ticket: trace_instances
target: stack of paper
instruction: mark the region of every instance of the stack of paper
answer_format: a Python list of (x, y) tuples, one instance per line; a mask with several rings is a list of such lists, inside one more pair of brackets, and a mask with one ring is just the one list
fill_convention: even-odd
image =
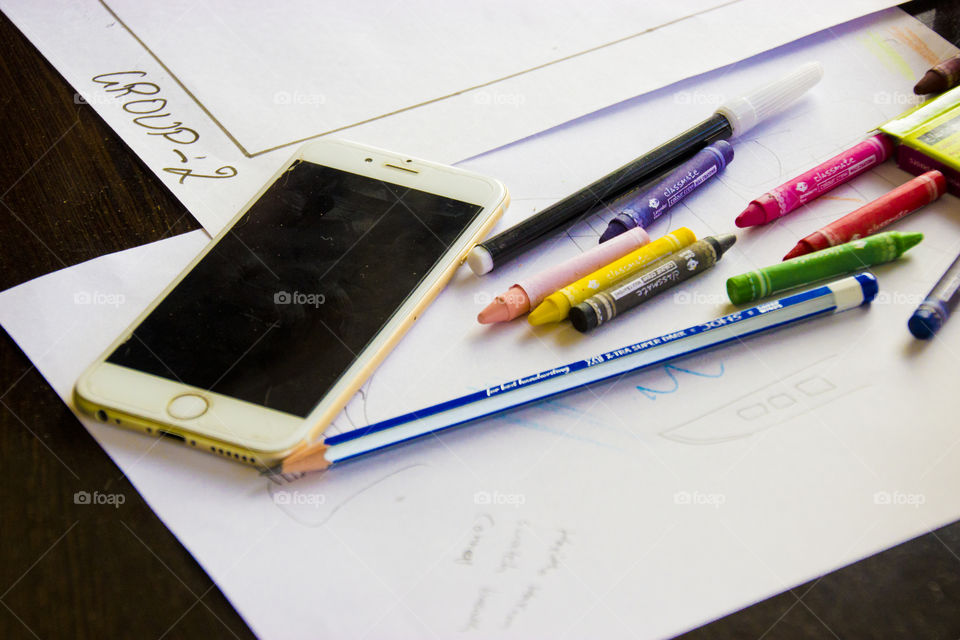
[[(927, 238), (899, 264), (877, 268), (882, 292), (871, 308), (859, 309), (585, 390), (314, 476), (279, 484), (212, 456), (83, 419), (84, 423), (257, 633), (269, 637), (446, 637), (462, 631), (481, 637), (664, 637), (694, 626), (959, 517), (960, 464), (949, 383), (960, 341), (960, 323), (946, 325), (935, 343), (920, 348), (905, 329), (907, 316), (960, 249), (954, 238), (957, 200), (947, 197), (897, 224), (897, 230), (924, 231)], [(873, 126), (907, 108), (916, 76), (955, 49), (898, 10), (890, 10), (816, 34), (747, 61), (665, 87), (461, 164), (507, 181), (515, 198), (504, 225), (519, 220), (708, 115), (719, 103), (811, 59), (824, 62), (826, 76), (804, 101), (735, 143), (736, 157), (725, 173), (655, 225), (653, 236), (684, 224), (700, 235), (729, 231), (747, 200), (858, 140)], [(723, 282), (728, 275), (775, 261), (801, 236), (908, 179), (890, 165), (878, 168), (774, 225), (744, 233), (720, 266), (585, 338), (566, 326), (533, 330), (522, 322), (490, 329), (472, 320), (489, 299), (525, 273), (590, 246), (603, 227), (599, 220), (588, 221), (482, 280), (462, 271), (389, 357), (331, 429), (349, 429), (471, 390), (708, 319), (726, 311)], [(77, 376), (202, 247), (208, 236), (195, 232), (53, 273), (0, 294), (0, 321), (65, 401)], [(210, 187), (188, 196), (207, 203), (217, 191)], [(14, 20), (30, 13), (19, 4)], [(133, 9), (112, 7), (119, 17)]]

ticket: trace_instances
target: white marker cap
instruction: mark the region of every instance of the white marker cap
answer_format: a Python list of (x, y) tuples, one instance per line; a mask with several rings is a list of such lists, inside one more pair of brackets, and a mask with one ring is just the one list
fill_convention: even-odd
[(479, 276), (489, 273), (493, 268), (493, 259), (489, 252), (481, 245), (476, 245), (470, 252), (467, 257), (467, 262), (472, 271)]
[(823, 77), (823, 66), (818, 62), (810, 62), (799, 67), (785, 77), (757, 89), (744, 96), (730, 101), (720, 106), (716, 112), (724, 116), (730, 123), (734, 136), (739, 136), (747, 132), (766, 118), (782, 111), (798, 99)]

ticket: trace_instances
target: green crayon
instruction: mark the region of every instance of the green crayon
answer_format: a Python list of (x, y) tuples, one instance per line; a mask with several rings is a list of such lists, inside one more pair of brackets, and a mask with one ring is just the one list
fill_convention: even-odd
[(741, 304), (769, 296), (781, 291), (860, 270), (875, 265), (895, 260), (923, 239), (923, 233), (885, 232), (794, 258), (786, 261), (729, 278), (726, 283), (728, 297), (733, 304)]

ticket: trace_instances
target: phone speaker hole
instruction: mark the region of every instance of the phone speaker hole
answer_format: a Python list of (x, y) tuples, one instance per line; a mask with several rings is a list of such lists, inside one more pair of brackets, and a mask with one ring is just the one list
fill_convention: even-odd
[(96, 418), (102, 422), (107, 422), (108, 420), (108, 416), (106, 412), (102, 410), (98, 410), (96, 413)]

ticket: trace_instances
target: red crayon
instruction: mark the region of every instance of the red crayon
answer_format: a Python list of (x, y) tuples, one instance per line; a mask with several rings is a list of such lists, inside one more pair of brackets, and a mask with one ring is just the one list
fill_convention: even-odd
[(893, 145), (890, 139), (882, 134), (878, 134), (846, 150), (815, 167), (753, 200), (735, 220), (736, 226), (743, 228), (767, 223), (785, 215), (871, 168), (885, 161), (892, 153)]
[(939, 198), (946, 191), (946, 180), (939, 171), (929, 171), (888, 192), (884, 195), (802, 239), (783, 259), (786, 260), (871, 235), (899, 219)]

